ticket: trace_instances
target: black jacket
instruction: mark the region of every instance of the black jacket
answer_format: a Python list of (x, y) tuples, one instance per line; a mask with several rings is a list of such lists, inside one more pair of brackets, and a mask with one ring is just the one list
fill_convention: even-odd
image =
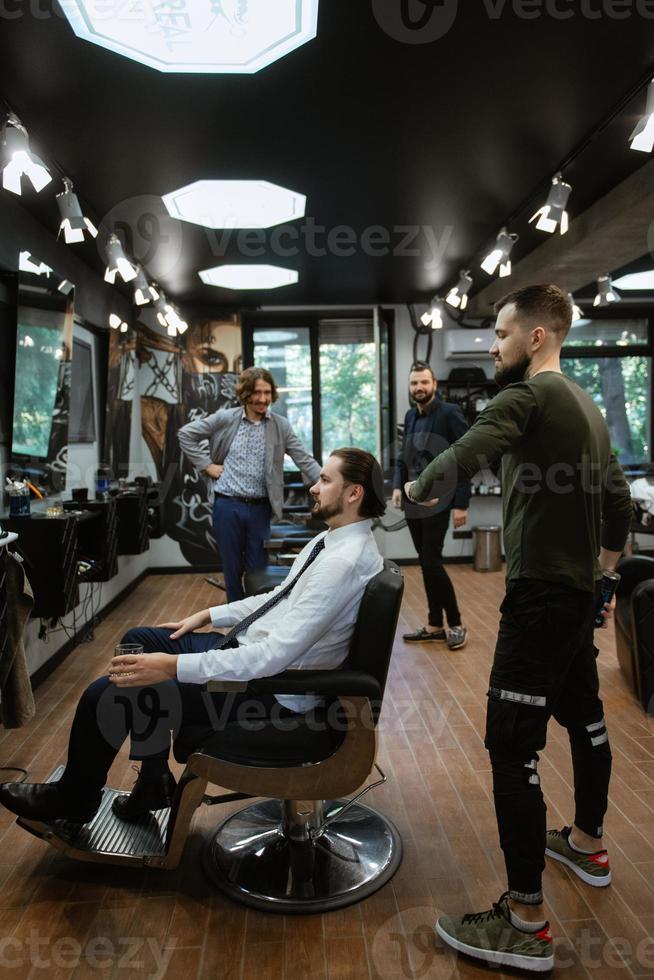
[[(430, 406), (426, 415), (426, 426), (422, 432), (415, 432), (417, 422), (420, 416), (417, 407), (412, 408), (406, 413), (401, 447), (395, 460), (394, 489), (403, 489), (405, 483), (421, 473), (431, 461), (461, 437), (469, 429), (459, 405), (441, 401), (437, 396)], [(439, 510), (445, 509), (444, 503), (446, 507), (467, 510), (471, 493), (469, 479), (465, 480), (457, 484), (449, 500), (441, 498)], [(415, 465), (411, 474), (412, 459)]]

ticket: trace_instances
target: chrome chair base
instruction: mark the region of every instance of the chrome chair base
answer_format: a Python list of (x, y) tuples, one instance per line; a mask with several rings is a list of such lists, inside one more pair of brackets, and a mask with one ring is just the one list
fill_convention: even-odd
[[(283, 831), (283, 800), (268, 800), (252, 805), (228, 817), (206, 841), (203, 856), (205, 871), (220, 889), (235, 900), (260, 910), (284, 913), (315, 913), (340, 908), (363, 900), (387, 883), (398, 869), (402, 859), (402, 842), (396, 827), (379, 812), (360, 804), (352, 805), (314, 838), (294, 839)], [(337, 800), (324, 803), (324, 819), (328, 821), (349, 801)]]

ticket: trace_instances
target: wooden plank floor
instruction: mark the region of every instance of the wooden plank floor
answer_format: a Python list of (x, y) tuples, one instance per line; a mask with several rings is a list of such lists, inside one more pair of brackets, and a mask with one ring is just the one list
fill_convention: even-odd
[[(489, 907), (503, 889), (503, 864), (495, 825), (488, 760), (482, 742), (487, 681), (503, 587), (503, 574), (475, 574), (469, 565), (450, 566), (471, 638), (465, 650), (449, 653), (443, 644), (407, 645), (397, 640), (381, 724), (379, 761), (389, 776), (388, 784), (373, 792), (371, 802), (395, 821), (405, 842), (404, 863), (390, 885), (360, 905), (321, 916), (299, 917), (267, 915), (240, 907), (215, 892), (200, 869), (202, 838), (228, 809), (201, 808), (196, 816), (180, 870), (173, 872), (142, 871), (71, 862), (17, 827), (9, 813), (0, 809), (0, 978), (164, 977), (287, 980), (483, 977), (488, 972), (438, 946), (433, 939), (432, 924), (439, 911), (462, 912)], [(614, 758), (611, 804), (606, 825), (615, 884), (602, 890), (588, 888), (559, 865), (548, 866), (544, 881), (557, 947), (557, 977), (602, 978), (654, 976), (654, 723), (644, 716), (625, 686), (615, 661), (613, 629), (600, 633), (600, 672)], [(0, 733), (0, 764), (28, 767), (30, 780), (42, 780), (65, 758), (68, 731), (77, 699), (88, 682), (105, 671), (114, 645), (128, 626), (169, 620), (217, 601), (219, 594), (198, 575), (150, 576), (97, 629), (95, 643), (80, 645), (37, 692), (37, 717), (24, 729)], [(553, 721), (540, 769), (552, 827), (571, 821), (571, 768), (566, 735)], [(406, 590), (398, 634), (426, 621), (418, 569), (405, 568)], [(129, 788), (135, 778), (124, 750), (112, 771), (110, 785)]]

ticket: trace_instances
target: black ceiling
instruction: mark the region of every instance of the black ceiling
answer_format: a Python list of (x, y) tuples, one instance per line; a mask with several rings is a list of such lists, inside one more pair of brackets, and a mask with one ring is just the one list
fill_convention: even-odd
[[(461, 2), (453, 27), (443, 38), (428, 44), (401, 44), (379, 26), (370, 0), (321, 0), (318, 38), (253, 76), (162, 74), (76, 38), (61, 14), (46, 15), (47, 0), (16, 6), (20, 16), (2, 21), (0, 92), (30, 130), (32, 145), (69, 176), (93, 217), (132, 226), (131, 248), (173, 298), (200, 307), (219, 305), (398, 302), (417, 301), (438, 291), (495, 236), (507, 217), (542, 187), (543, 195), (559, 163), (600, 125), (654, 63), (654, 22), (639, 17), (635, 0), (626, 19), (616, 20), (608, 0), (558, 3), (574, 13), (570, 19), (520, 17), (521, 3)], [(383, 226), (398, 247), (408, 225), (423, 229), (407, 255), (367, 256), (360, 247), (352, 257), (308, 255), (301, 236), (297, 256), (278, 257), (269, 250), (256, 260), (298, 269), (300, 284), (265, 293), (238, 294), (202, 285), (196, 271), (226, 261), (245, 261), (232, 244), (220, 255), (222, 234), (168, 220), (159, 196), (198, 178), (266, 179), (307, 194), (307, 213), (320, 227), (350, 226), (359, 239), (368, 226)], [(628, 136), (645, 104), (642, 94), (591, 142), (565, 174), (574, 187), (569, 209), (573, 217), (649, 158), (628, 149)], [(57, 228), (58, 218), (51, 184), (41, 195), (26, 194), (23, 201), (48, 227)], [(520, 213), (509, 228), (523, 236), (514, 255), (530, 250), (545, 237), (526, 226), (527, 213)], [(81, 246), (89, 262), (102, 264), (93, 246)], [(604, 11), (597, 19), (584, 16), (589, 10)]]

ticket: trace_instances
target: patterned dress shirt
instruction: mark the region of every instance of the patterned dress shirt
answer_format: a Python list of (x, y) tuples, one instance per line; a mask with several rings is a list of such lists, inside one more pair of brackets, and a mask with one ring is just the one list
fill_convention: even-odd
[(247, 498), (264, 498), (268, 496), (265, 477), (266, 428), (269, 418), (269, 411), (261, 422), (252, 422), (248, 419), (244, 408), (241, 421), (232, 444), (224, 461), (224, 471), (214, 484), (215, 492), (228, 496)]

